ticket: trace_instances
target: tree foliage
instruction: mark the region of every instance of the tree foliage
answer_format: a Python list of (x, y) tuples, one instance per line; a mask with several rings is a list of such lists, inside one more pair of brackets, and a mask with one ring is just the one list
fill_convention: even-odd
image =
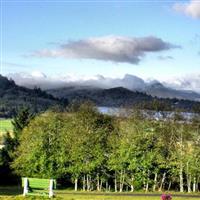
[(84, 190), (110, 190), (120, 191), (131, 190), (160, 191), (164, 189), (186, 190), (189, 192), (198, 190), (200, 166), (200, 121), (197, 116), (194, 121), (189, 123), (183, 121), (175, 115), (173, 120), (169, 119), (157, 121), (155, 120), (142, 118), (138, 112), (133, 112), (133, 116), (129, 117), (116, 117), (100, 114), (95, 107), (88, 103), (73, 107), (66, 112), (59, 113), (51, 111), (42, 114), (34, 118), (22, 132), (20, 139), (20, 145), (17, 150), (17, 157), (12, 166), (19, 175), (24, 176), (51, 178), (71, 177), (71, 181), (75, 186), (75, 190), (80, 187)]

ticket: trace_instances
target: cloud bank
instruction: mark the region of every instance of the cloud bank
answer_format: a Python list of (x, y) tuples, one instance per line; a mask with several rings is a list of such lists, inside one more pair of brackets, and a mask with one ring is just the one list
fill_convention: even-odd
[(171, 56), (158, 56), (158, 59), (161, 60), (172, 60), (175, 59)]
[(144, 88), (146, 84), (144, 80), (136, 76), (131, 75), (127, 74), (122, 78), (113, 78), (105, 77), (101, 75), (97, 75), (89, 77), (87, 76), (79, 76), (71, 74), (61, 75), (57, 75), (49, 77), (47, 76), (43, 73), (39, 71), (34, 71), (31, 73), (11, 73), (7, 75), (7, 77), (13, 79), (18, 85), (28, 87), (30, 88), (39, 87), (44, 90), (51, 89), (66, 87), (75, 86), (85, 86), (103, 88), (120, 87), (124, 87), (133, 90), (142, 89)]
[(42, 89), (52, 89), (65, 87), (76, 86), (85, 86), (102, 88), (123, 87), (133, 90), (145, 91), (146, 88), (154, 84), (160, 83), (167, 87), (180, 90), (191, 90), (200, 93), (200, 74), (192, 75), (188, 75), (184, 77), (176, 77), (166, 81), (162, 81), (162, 82), (152, 79), (143, 80), (143, 79), (133, 75), (127, 74), (122, 78), (111, 78), (100, 75), (89, 77), (73, 75), (57, 75), (53, 77), (50, 77), (39, 71), (35, 71), (30, 74), (28, 73), (18, 73), (8, 74), (7, 77), (12, 79), (19, 85), (31, 88), (33, 88), (36, 86)]
[(197, 92), (200, 93), (200, 74), (190, 74), (192, 75), (188, 75), (183, 77), (176, 78), (178, 77), (174, 78), (173, 78), (164, 83), (166, 86), (171, 87), (176, 89), (187, 90), (192, 90)]
[(53, 58), (62, 57), (68, 59), (72, 58), (73, 59), (93, 59), (105, 61), (109, 61), (117, 63), (123, 63), (138, 64), (141, 60), (147, 53), (154, 52), (158, 52), (175, 48), (179, 48), (181, 47), (176, 45), (166, 42), (159, 38), (151, 36), (147, 37), (132, 37), (110, 36), (105, 37), (99, 37), (80, 40), (74, 41), (69, 41), (66, 43), (61, 45), (56, 49), (51, 50), (47, 49), (42, 50), (33, 52), (30, 56), (43, 57), (49, 57)]
[(196, 0), (192, 0), (188, 3), (178, 3), (174, 4), (173, 9), (178, 12), (181, 13), (182, 13), (193, 18), (200, 19), (200, 1)]

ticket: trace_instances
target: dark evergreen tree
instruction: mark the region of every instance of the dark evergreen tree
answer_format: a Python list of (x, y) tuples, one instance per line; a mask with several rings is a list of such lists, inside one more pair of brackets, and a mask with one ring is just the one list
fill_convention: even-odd
[(30, 110), (28, 107), (25, 107), (21, 109), (14, 118), (12, 122), (13, 128), (13, 132), (14, 136), (13, 138), (15, 142), (15, 147), (19, 145), (19, 139), (21, 135), (23, 129), (27, 126), (30, 121), (34, 116), (34, 115)]
[(3, 177), (2, 182), (0, 180), (0, 184), (7, 184), (5, 180), (9, 180), (8, 184), (12, 183), (16, 183), (18, 179), (13, 173), (12, 169), (11, 169), (10, 165), (13, 161), (15, 157), (15, 151), (17, 147), (19, 144), (19, 140), (23, 129), (27, 126), (29, 122), (33, 117), (34, 116), (27, 107), (20, 110), (15, 117), (12, 122), (13, 128), (13, 136), (8, 132), (3, 138), (3, 145), (4, 145), (2, 149), (0, 149), (0, 176)]

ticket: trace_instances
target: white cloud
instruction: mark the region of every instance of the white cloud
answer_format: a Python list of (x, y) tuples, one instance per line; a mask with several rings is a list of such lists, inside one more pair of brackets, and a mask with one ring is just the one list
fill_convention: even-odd
[(191, 0), (190, 2), (186, 3), (178, 3), (174, 4), (173, 9), (178, 12), (182, 13), (188, 16), (191, 16), (193, 18), (200, 19), (200, 1), (198, 0)]
[(157, 58), (160, 60), (172, 60), (175, 59), (171, 56), (158, 56)]
[(39, 71), (34, 71), (30, 74), (37, 79), (40, 78), (38, 79), (42, 78), (46, 78), (46, 75), (43, 73)]
[(30, 56), (43, 57), (50, 57), (52, 58), (63, 57), (67, 59), (71, 58), (76, 59), (93, 59), (107, 61), (111, 61), (117, 63), (125, 63), (138, 64), (145, 55), (150, 52), (158, 52), (175, 48), (180, 48), (180, 46), (174, 45), (170, 43), (166, 42), (159, 38), (151, 36), (147, 37), (131, 37), (111, 36), (102, 37), (92, 38), (75, 41), (69, 41), (65, 44), (61, 44), (58, 48), (53, 50), (45, 49), (38, 51), (33, 52)]
[(192, 90), (197, 92), (200, 93), (200, 74), (190, 74), (192, 75), (188, 75), (183, 77), (176, 77), (166, 81), (165, 84), (165, 85), (176, 89), (187, 90)]
[(39, 87), (42, 89), (50, 89), (63, 87), (80, 85), (83, 86), (89, 86), (103, 88), (120, 87), (124, 87), (132, 90), (137, 89), (142, 89), (146, 86), (144, 80), (138, 77), (131, 75), (125, 75), (124, 78), (115, 78), (105, 77), (101, 75), (89, 76), (78, 76), (75, 74), (68, 74), (64, 75), (64, 74), (60, 75), (60, 74), (53, 76), (50, 77), (45, 75), (44, 73), (37, 71), (33, 71), (35, 72), (27, 73), (11, 73), (7, 75), (7, 77), (13, 79), (18, 85), (28, 87), (30, 88)]
[(124, 87), (133, 90), (145, 91), (145, 88), (153, 84), (160, 83), (167, 87), (180, 90), (192, 90), (200, 93), (200, 75), (188, 75), (184, 77), (176, 77), (169, 80), (164, 81), (160, 81), (153, 79), (148, 79), (144, 80), (136, 76), (128, 74), (121, 78), (115, 78), (105, 77), (101, 75), (89, 76), (78, 76), (75, 74), (66, 74), (52, 76), (50, 77), (39, 71), (35, 71), (29, 74), (27, 73), (18, 73), (8, 74), (7, 77), (11, 78), (19, 85), (31, 88), (34, 88), (35, 86), (39, 87), (43, 89), (49, 89), (65, 87), (72, 86), (85, 86), (105, 88), (118, 87)]

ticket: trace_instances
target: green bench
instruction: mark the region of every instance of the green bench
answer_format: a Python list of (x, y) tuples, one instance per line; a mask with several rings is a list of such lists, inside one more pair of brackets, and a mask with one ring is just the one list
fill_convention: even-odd
[(28, 178), (24, 177), (23, 179), (22, 177), (22, 186), (24, 189), (23, 195), (25, 196), (28, 195), (35, 195), (46, 196), (53, 197), (53, 189), (56, 189), (56, 180), (54, 179), (46, 179), (32, 178)]

